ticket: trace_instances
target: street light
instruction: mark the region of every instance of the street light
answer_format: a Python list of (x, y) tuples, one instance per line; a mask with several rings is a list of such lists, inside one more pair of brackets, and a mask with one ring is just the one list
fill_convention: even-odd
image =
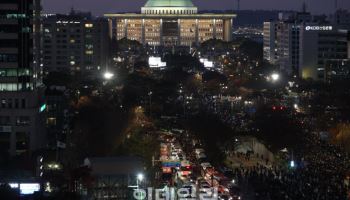
[(140, 174), (137, 175), (137, 180), (141, 182), (144, 178), (144, 175), (140, 173)]
[(143, 179), (144, 179), (144, 175), (140, 173), (137, 175), (136, 182), (137, 180), (137, 190), (139, 190), (139, 186)]
[(295, 167), (295, 163), (294, 160), (291, 160), (290, 163), (290, 167), (293, 168)]
[(280, 76), (278, 73), (274, 73), (270, 75), (272, 76), (271, 77), (272, 81), (274, 81), (274, 82), (279, 80)]
[(114, 75), (113, 73), (106, 71), (104, 74), (104, 78), (108, 80), (112, 78)]
[[(141, 183), (144, 178), (144, 175), (142, 173), (138, 173), (140, 174), (137, 174), (136, 180), (137, 184), (137, 192), (140, 192), (139, 188), (139, 184)], [(140, 197), (141, 199), (142, 197), (142, 193), (139, 193)]]

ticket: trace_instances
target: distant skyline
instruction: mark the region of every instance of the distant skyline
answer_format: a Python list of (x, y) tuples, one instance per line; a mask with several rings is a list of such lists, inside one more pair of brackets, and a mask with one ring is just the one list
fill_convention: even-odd
[[(105, 13), (127, 12), (132, 11), (140, 11), (140, 7), (143, 6), (146, 0), (42, 0), (43, 7), (45, 13), (68, 13), (73, 6), (76, 10), (87, 11), (91, 11), (95, 15), (101, 15)], [(315, 14), (320, 14), (324, 13), (327, 14), (335, 12), (335, 0), (240, 0), (240, 6), (241, 10), (301, 10), (303, 1), (305, 1), (307, 5), (307, 10)], [(193, 0), (193, 3), (201, 10), (220, 10), (237, 9), (237, 0)], [(350, 9), (350, 0), (338, 0), (338, 8)]]

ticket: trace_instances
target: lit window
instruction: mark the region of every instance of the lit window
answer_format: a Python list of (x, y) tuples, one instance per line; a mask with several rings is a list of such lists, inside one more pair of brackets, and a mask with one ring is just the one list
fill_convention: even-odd
[(0, 83), (0, 91), (16, 91), (20, 88), (17, 88), (17, 84), (15, 83)]
[(50, 117), (51, 118), (47, 118), (47, 124), (50, 125), (56, 125), (56, 118)]
[(26, 18), (26, 15), (24, 14), (7, 14), (6, 17), (8, 19), (17, 19)]
[(88, 28), (92, 28), (93, 26), (93, 24), (89, 23), (90, 24), (85, 24), (85, 27)]
[(31, 28), (29, 27), (23, 27), (22, 30), (23, 33), (30, 33), (31, 32)]

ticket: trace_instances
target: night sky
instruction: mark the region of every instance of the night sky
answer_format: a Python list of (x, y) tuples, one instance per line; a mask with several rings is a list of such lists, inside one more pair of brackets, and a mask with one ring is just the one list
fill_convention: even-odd
[[(76, 10), (86, 11), (90, 11), (96, 15), (101, 15), (104, 13), (112, 13), (130, 11), (140, 11), (140, 8), (147, 0), (42, 0), (45, 13), (67, 13), (73, 5)], [(271, 10), (275, 9), (288, 10), (301, 10), (303, 0), (241, 0), (241, 9), (258, 9)], [(193, 0), (193, 3), (198, 6), (200, 10), (209, 9), (214, 9), (219, 10), (232, 8), (236, 8), (236, 4), (237, 0)], [(305, 0), (307, 4), (308, 10), (315, 14), (326, 13), (330, 13), (334, 11), (334, 0)], [(350, 0), (338, 0), (338, 8), (350, 9)]]

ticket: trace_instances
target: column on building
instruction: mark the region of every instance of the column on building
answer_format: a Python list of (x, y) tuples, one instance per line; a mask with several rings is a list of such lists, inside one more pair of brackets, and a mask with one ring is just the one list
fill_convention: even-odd
[(160, 34), (159, 32), (160, 40), (160, 45), (163, 45), (163, 19), (160, 19)]
[(214, 17), (213, 22), (213, 38), (216, 39), (216, 20)]
[(232, 39), (232, 19), (224, 19), (224, 28), (223, 26), (224, 30), (224, 41), (231, 41)]
[(196, 42), (195, 40), (197, 46), (198, 44), (199, 46), (199, 32), (198, 28), (199, 30), (198, 25), (198, 19), (196, 19), (196, 25), (195, 32), (195, 36), (196, 40), (195, 38)]
[(177, 33), (178, 37), (177, 44), (175, 45), (181, 45), (181, 19), (178, 19), (178, 35)]
[(145, 39), (145, 20), (143, 17), (142, 21), (142, 25), (141, 30), (142, 28), (141, 33), (142, 31), (141, 38), (141, 42), (144, 46), (146, 44)]
[(124, 22), (124, 34), (127, 39), (128, 37), (127, 27), (128, 25), (128, 19), (125, 19)]

